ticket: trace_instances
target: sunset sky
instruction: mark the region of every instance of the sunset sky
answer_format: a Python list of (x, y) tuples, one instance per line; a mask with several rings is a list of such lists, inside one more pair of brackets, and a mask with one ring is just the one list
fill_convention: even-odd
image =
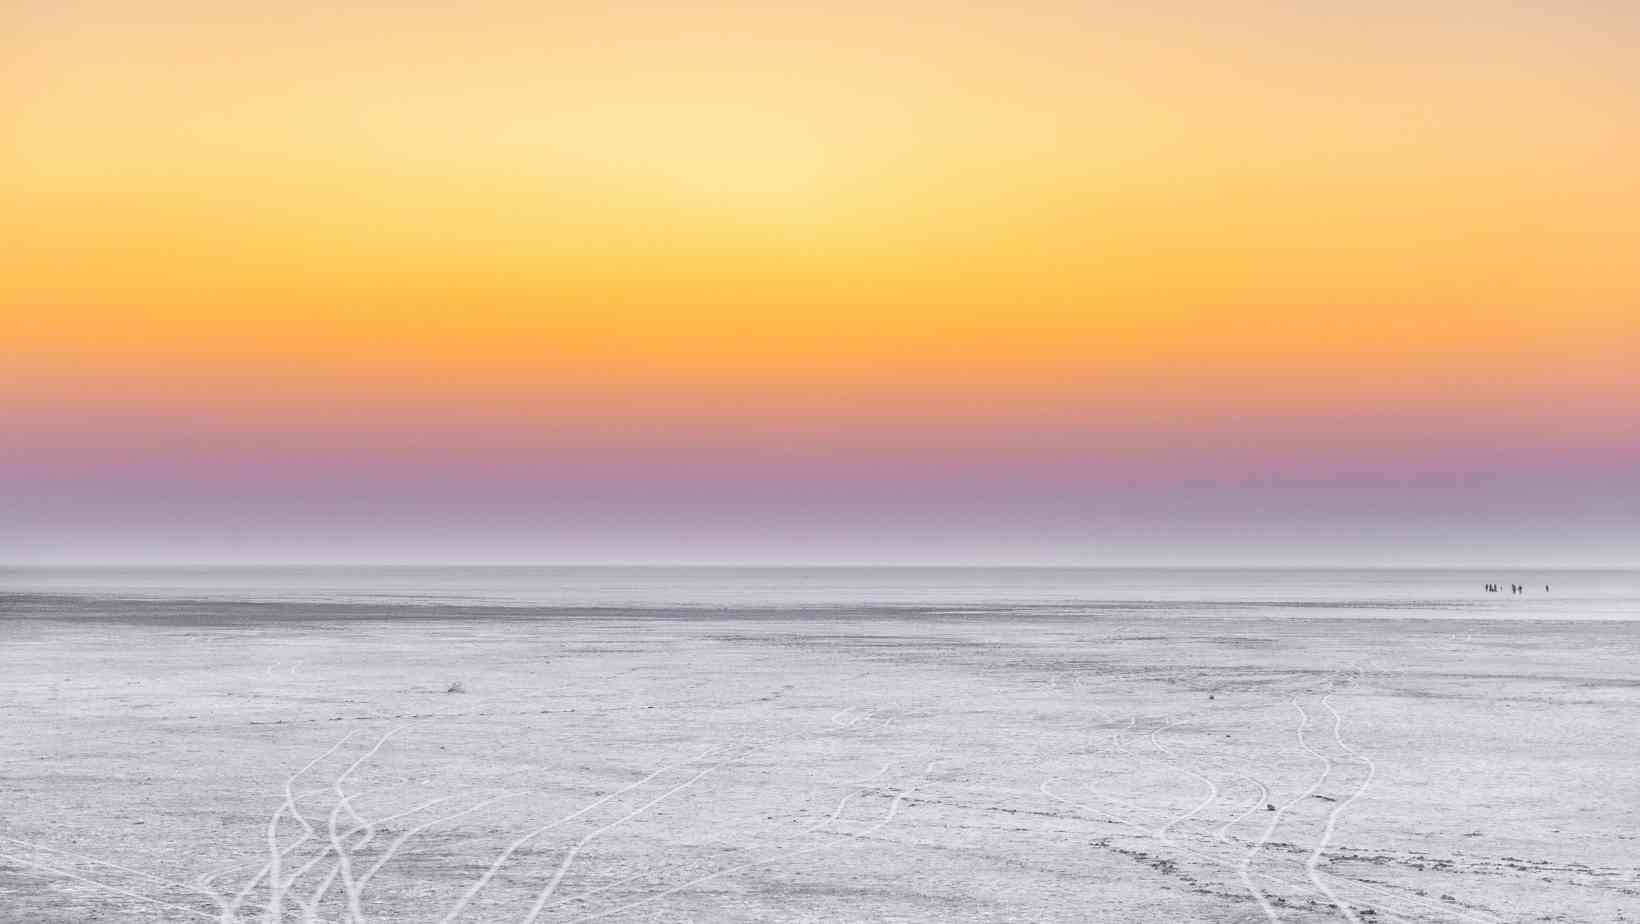
[(1078, 564), (1640, 564), (1640, 4), (1611, 2), (1059, 2), (613, 3), (18, 0), (0, 12), (0, 561), (980, 562)]

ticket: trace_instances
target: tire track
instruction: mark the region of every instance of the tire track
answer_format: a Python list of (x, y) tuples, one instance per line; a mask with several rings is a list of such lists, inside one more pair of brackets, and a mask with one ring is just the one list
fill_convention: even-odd
[[(549, 909), (588, 898), (620, 887), (645, 878), (653, 871), (646, 870), (588, 890), (550, 902), (545, 907)], [(806, 829), (803, 834), (813, 833), (835, 822), (850, 800), (864, 792), (858, 788), (844, 796), (830, 815)], [(884, 773), (893, 765), (892, 760), (869, 777), (846, 784), (858, 787), (871, 782)], [(716, 872), (691, 882), (703, 881), (741, 869), (762, 865), (761, 863), (750, 863)]]
[[(405, 843), (422, 831), (437, 825), (469, 815), (498, 802), (518, 796), (522, 793), (508, 792), (482, 801), (475, 805), (461, 811), (441, 816), (413, 827), (400, 834), (389, 846), (382, 856), (359, 878), (358, 884), (361, 896), (371, 880), (396, 856)], [(453, 795), (450, 799), (458, 798)]]
[[(1375, 774), (1375, 764), (1344, 743), (1341, 734), (1341, 717), (1331, 704), (1330, 693), (1321, 698), (1320, 703), (1333, 717), (1333, 736), (1339, 747), (1354, 758), (1366, 764), (1368, 773), (1358, 787), (1346, 798), (1336, 803), (1326, 818), (1322, 834), (1306, 863), (1306, 868), (1312, 881), (1320, 884), (1319, 866), (1332, 839), (1340, 816), (1369, 786)], [(1359, 918), (1349, 906), (1340, 901), (1330, 889), (1325, 890), (1341, 914), (1353, 924), (1360, 924)], [(1329, 759), (1329, 772), (1333, 763)]]
[(9, 836), (0, 835), (0, 840), (6, 841), (31, 849), (60, 855), (89, 864), (110, 868), (153, 883), (206, 896), (212, 900), (214, 904), (220, 904), (221, 896), (208, 888), (194, 884), (189, 884), (154, 875), (137, 869), (86, 855), (24, 840)]
[(1154, 749), (1163, 756), (1165, 762), (1182, 772), (1205, 784), (1208, 788), (1208, 795), (1193, 808), (1167, 822), (1156, 830), (1156, 837), (1165, 844), (1173, 845), (1169, 832), (1175, 827), (1203, 812), (1219, 799), (1221, 791), (1216, 782), (1209, 777), (1181, 764), (1160, 742), (1158, 737), (1160, 733), (1181, 724), (1182, 720), (1175, 719), (1151, 731), (1148, 737)]
[[(1154, 834), (1150, 829), (1115, 814), (1062, 797), (1047, 788), (1052, 781), (1043, 782), (1038, 791), (1048, 798), (1092, 814), (1102, 816), (1116, 823), (1134, 829), (1149, 838)], [(1237, 865), (1186, 846), (1173, 845), (1172, 849), (1202, 862), (1225, 869), (1234, 869)], [(1284, 886), (1301, 893), (1313, 892), (1312, 887), (1281, 878), (1271, 874), (1259, 872), (1257, 877), (1266, 881)], [(1392, 918), (1400, 919), (1418, 924), (1419, 920), (1389, 909), (1377, 909), (1379, 914)], [(1260, 906), (1268, 906), (1268, 899), (1264, 898)], [(1255, 896), (1263, 896), (1262, 891), (1254, 890)], [(1274, 916), (1274, 910), (1272, 905), (1268, 912)]]
[(178, 911), (210, 921), (221, 921), (218, 915), (128, 890), (67, 870), (8, 854), (0, 853), (0, 859), (47, 872), (62, 877), (87, 884), (97, 888), (157, 906)]
[(638, 780), (605, 795), (572, 813), (533, 829), (509, 844), (456, 903), (440, 920), (439, 924), (451, 924), (462, 914), (471, 902), (489, 883), (509, 859), (532, 840), (560, 825), (593, 811), (617, 797), (640, 787), (671, 770), (704, 759), (721, 750), (717, 745), (698, 755), (664, 765)]
[[(716, 878), (775, 863), (839, 846), (837, 842), (796, 849), (766, 860), (743, 864), (693, 879), (641, 900), (573, 919), (567, 924), (581, 924), (639, 908)], [(901, 789), (892, 797), (885, 817), (864, 831), (847, 836), (859, 838), (873, 835), (893, 821), (906, 798), (927, 782), (937, 761), (931, 761), (925, 768), (917, 785)], [(856, 792), (845, 796), (831, 815), (825, 821), (810, 830), (816, 832), (836, 821), (851, 798), (860, 793)]]
[(333, 782), (333, 789), (339, 801), (329, 814), (327, 828), (330, 843), (337, 857), (347, 908), (346, 919), (363, 923), (364, 918), (357, 888), (352, 871), (352, 853), (337, 832), (337, 823), (340, 813), (345, 810), (357, 823), (366, 823), (352, 808), (350, 799), (343, 789), (347, 779), (372, 757), (394, 736), (405, 729), (408, 725), (400, 725), (384, 733), (371, 748), (358, 758), (341, 774)]
[[(267, 826), (265, 837), (269, 853), (268, 861), (224, 908), (221, 918), (222, 924), (231, 924), (238, 920), (238, 911), (265, 876), (269, 881), (270, 896), (266, 913), (273, 921), (281, 921), (283, 917), (281, 894), (278, 884), (284, 856), (312, 838), (315, 829), (301, 812), (294, 789), (296, 780), (343, 747), (355, 732), (349, 731), (327, 750), (287, 777), (283, 786), (285, 800), (273, 813)], [(280, 820), (287, 810), (305, 831), (294, 843), (283, 849), (278, 846), (278, 828)]]
[[(1282, 820), (1292, 808), (1315, 793), (1327, 778), (1325, 772), (1308, 787), (1298, 795), (1278, 806), (1258, 841), (1244, 854), (1238, 867), (1241, 880), (1253, 892), (1266, 916), (1271, 923), (1279, 922), (1278, 915), (1266, 896), (1252, 884), (1251, 867), (1256, 858), (1268, 845)], [(1288, 703), (1300, 714), (1300, 723), (1296, 733), (1299, 743), (1303, 746), (1303, 734), (1311, 720), (1295, 695)]]
[(698, 772), (687, 780), (669, 789), (628, 813), (584, 836), (569, 847), (553, 876), (539, 894), (524, 918), (524, 924), (534, 924), (538, 919), (546, 903), (551, 897), (582, 849), (593, 840), (641, 815), (672, 796), (688, 788), (701, 779), (727, 765), (742, 755), (738, 755), (719, 762)]

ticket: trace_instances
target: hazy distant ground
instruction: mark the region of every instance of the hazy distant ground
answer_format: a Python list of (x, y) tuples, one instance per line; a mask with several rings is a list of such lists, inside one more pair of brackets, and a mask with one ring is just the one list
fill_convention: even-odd
[(0, 917), (5, 922), (158, 922), (300, 920), (405, 922), (1264, 921), (1640, 921), (1640, 622), (1221, 617), (922, 611), (666, 612), (417, 608), (418, 619), (386, 607), (97, 600), (0, 597)]

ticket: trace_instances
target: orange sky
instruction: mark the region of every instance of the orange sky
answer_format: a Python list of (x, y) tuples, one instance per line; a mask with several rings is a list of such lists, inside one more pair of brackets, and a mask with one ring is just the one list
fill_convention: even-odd
[[(865, 469), (885, 455), (955, 453), (952, 463), (1064, 454), (1121, 468), (1169, 445), (1211, 446), (1240, 423), (1271, 436), (1282, 471), (1365, 452), (1410, 472), (1483, 451), (1502, 432), (1530, 458), (1609, 468), (1640, 456), (1640, 94), (1640, 15), (1588, 2), (1535, 11), (1490, 4), (1169, 4), (1148, 12), (1060, 2), (982, 11), (937, 4), (618, 4), (579, 13), (531, 3), (317, 5), (161, 0), (149, 4), (24, 2), (1, 13), (0, 266), (7, 353), (0, 410), (12, 423), (0, 477), (110, 457), (187, 472), (171, 433), (224, 444), (259, 434), (265, 447), (390, 464), (428, 430), (467, 440), (471, 464), (552, 463), (556, 452), (740, 453), (782, 444)], [(291, 496), (330, 476), (312, 467), (291, 476)]]

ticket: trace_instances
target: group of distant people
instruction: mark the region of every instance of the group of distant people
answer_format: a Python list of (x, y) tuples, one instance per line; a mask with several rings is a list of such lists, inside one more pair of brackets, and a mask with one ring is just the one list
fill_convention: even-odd
[[(1526, 592), (1524, 585), (1510, 584), (1510, 592), (1513, 594), (1522, 594)], [(1501, 584), (1489, 583), (1484, 585), (1484, 589), (1488, 592), (1501, 592)], [(1547, 593), (1551, 588), (1546, 584), (1543, 589)]]

